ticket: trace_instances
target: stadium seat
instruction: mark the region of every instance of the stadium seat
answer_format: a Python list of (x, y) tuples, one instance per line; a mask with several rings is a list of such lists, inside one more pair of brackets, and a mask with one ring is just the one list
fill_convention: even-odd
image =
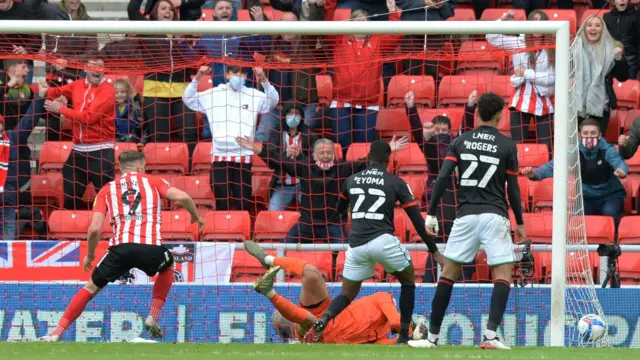
[(451, 17), (446, 20), (450, 21), (474, 21), (476, 20), (475, 13), (473, 9), (456, 7), (454, 11), (454, 16)]
[(39, 172), (42, 173), (50, 171), (61, 171), (64, 164), (67, 160), (73, 147), (73, 142), (67, 141), (60, 142), (46, 141), (41, 148), (39, 156)]
[(512, 10), (515, 14), (515, 21), (526, 21), (526, 14), (524, 10), (520, 9), (515, 9), (493, 8), (489, 8), (484, 10), (481, 16), (481, 20), (485, 20), (494, 21), (500, 19), (507, 11)]
[(549, 162), (549, 151), (547, 146), (543, 144), (521, 143), (516, 144), (518, 154), (518, 164), (520, 168), (532, 167), (536, 168)]
[[(333, 281), (332, 272), (332, 256), (331, 252), (325, 251), (287, 251), (285, 256), (303, 260), (316, 267), (319, 271), (326, 282), (330, 282)], [(290, 274), (286, 274), (286, 281), (299, 283), (302, 279), (300, 277), (296, 277)]]
[[(502, 134), (506, 136), (510, 136), (511, 127), (510, 124), (510, 110), (509, 110), (506, 105), (504, 109), (503, 108), (501, 119), (499, 123), (497, 128)], [(479, 121), (479, 117), (475, 113), (474, 120), (474, 128), (478, 126)]]
[(488, 283), (492, 282), (491, 270), (487, 262), (487, 256), (484, 251), (480, 250), (476, 257), (476, 270), (473, 276), (472, 280), (477, 282)]
[(319, 104), (327, 106), (330, 105), (333, 99), (333, 87), (332, 80), (331, 76), (327, 75), (316, 75), (316, 82), (318, 98)]
[(539, 9), (548, 15), (550, 21), (569, 21), (571, 34), (572, 36), (576, 34), (577, 30), (577, 17), (576, 12), (572, 9)]
[(63, 179), (61, 172), (47, 172), (47, 173), (32, 175), (30, 184), (31, 188), (31, 196), (33, 205), (48, 205), (59, 208), (64, 208), (64, 202)]
[(511, 76), (509, 75), (492, 75), (485, 78), (486, 84), (485, 91), (495, 93), (503, 97), (506, 103), (509, 104), (515, 92), (515, 88), (511, 84), (510, 80)]
[[(215, 202), (214, 195), (211, 188), (210, 181), (210, 176), (206, 174), (201, 175), (187, 176), (178, 176), (171, 179), (170, 182), (172, 186), (189, 194), (198, 207), (206, 208), (211, 210), (215, 209)], [(179, 203), (174, 203), (173, 208), (180, 208)]]
[(534, 212), (552, 211), (553, 193), (553, 178), (548, 178), (543, 180), (536, 186), (534, 191), (532, 194), (532, 206)]
[[(366, 158), (370, 147), (370, 143), (354, 143), (349, 146), (345, 158), (346, 161), (352, 162), (362, 158)], [(393, 163), (391, 160), (388, 167), (388, 172), (393, 172)]]
[(344, 8), (346, 9), (335, 9), (334, 15), (333, 17), (333, 21), (349, 21), (350, 19), (352, 10), (348, 8)]
[(213, 21), (214, 19), (214, 10), (212, 9), (208, 9), (202, 8), (202, 14), (200, 19), (198, 20), (203, 21)]
[[(590, 269), (596, 283), (599, 274), (600, 264), (600, 258), (596, 252), (590, 252), (585, 256), (583, 252), (567, 253), (567, 283), (584, 285), (585, 275)], [(552, 272), (552, 252), (534, 252), (535, 270), (536, 276), (541, 283), (550, 283)]]
[(144, 146), (144, 151), (146, 158), (146, 171), (152, 173), (176, 173), (184, 175), (184, 174), (188, 173), (189, 166), (188, 162), (189, 158), (189, 151), (186, 143), (149, 143)]
[(623, 253), (618, 259), (618, 267), (620, 279), (622, 285), (640, 285), (640, 256), (636, 253)]
[(174, 211), (162, 211), (161, 233), (164, 241), (194, 241), (198, 240), (198, 224), (191, 224), (191, 216), (184, 210), (178, 210)]
[(468, 41), (462, 43), (459, 49), (459, 60), (455, 71), (459, 75), (498, 75), (504, 72), (504, 67), (506, 58), (503, 52), (495, 48), (485, 41)]
[(204, 173), (209, 174), (211, 167), (211, 161), (212, 141), (204, 141), (198, 143), (195, 148), (193, 154), (192, 158), (192, 162), (191, 173), (195, 175), (200, 173)]
[(250, 229), (251, 223), (250, 216), (248, 211), (213, 211), (207, 213), (204, 218), (205, 222), (205, 226), (203, 231), (201, 240), (206, 241), (244, 241), (250, 238)]
[(285, 239), (288, 232), (298, 221), (300, 217), (300, 213), (296, 211), (260, 211), (256, 218), (254, 230), (254, 239), (257, 241), (273, 241), (280, 242)]
[[(588, 215), (583, 216), (586, 229), (587, 242), (591, 244), (609, 244), (615, 242), (615, 224), (613, 218), (608, 216)], [(582, 223), (581, 219), (576, 223)]]
[(622, 245), (629, 244), (640, 244), (640, 233), (638, 230), (638, 225), (640, 222), (640, 214), (635, 216), (624, 216), (621, 220), (618, 229), (618, 244)]
[(530, 198), (530, 191), (529, 183), (531, 183), (531, 181), (526, 177), (522, 176), (518, 176), (517, 178), (520, 191), (521, 201), (523, 205), (523, 211), (528, 212), (530, 208), (529, 206)]
[[(334, 143), (334, 155), (336, 159), (341, 160), (343, 159), (344, 155), (342, 149), (342, 147), (338, 142)], [(313, 145), (312, 143), (311, 145)]]
[[(526, 232), (528, 236), (533, 243), (551, 243), (552, 237), (552, 232), (553, 214), (550, 212), (544, 212), (542, 213), (529, 213), (523, 214)], [(513, 228), (515, 228), (516, 223), (514, 218), (511, 223)]]
[(456, 56), (455, 49), (453, 43), (449, 41), (445, 41), (441, 50), (439, 51), (442, 55), (442, 59), (438, 61), (438, 65), (437, 69), (440, 76), (446, 76), (454, 74), (455, 54)]
[(419, 173), (427, 172), (426, 164), (426, 160), (422, 151), (417, 143), (409, 143), (408, 147), (393, 152), (391, 156), (390, 161), (394, 163), (394, 168), (396, 169), (396, 173), (411, 172), (421, 172)]
[[(412, 223), (407, 216), (407, 227), (409, 232), (408, 237), (408, 239), (407, 239), (409, 243), (422, 243), (422, 240), (415, 229), (415, 228)], [(426, 219), (427, 212), (421, 212), (422, 217)]]
[(403, 243), (407, 241), (408, 234), (408, 230), (407, 223), (409, 221), (404, 210), (403, 209), (395, 208), (394, 211), (394, 235)]
[(460, 132), (463, 121), (464, 113), (464, 109), (457, 107), (443, 107), (432, 109), (426, 108), (418, 109), (419, 116), (422, 123), (430, 122), (437, 116), (444, 116), (448, 117), (451, 121), (451, 135), (457, 136)]
[(251, 157), (252, 167), (252, 172), (257, 173), (273, 173), (273, 170), (269, 168), (268, 164), (259, 156), (253, 156)]
[(238, 9), (237, 15), (238, 19), (236, 20), (241, 21), (251, 21), (249, 10), (245, 9)]
[(262, 203), (267, 204), (269, 201), (270, 189), (271, 191), (270, 185), (273, 174), (263, 173), (252, 173), (252, 197), (260, 199)]
[(640, 106), (640, 80), (628, 80), (624, 82), (620, 82), (614, 78), (613, 83), (613, 88), (617, 98), (617, 104), (618, 108), (623, 109), (638, 109)]
[(461, 75), (443, 76), (439, 85), (438, 98), (438, 106), (455, 106), (462, 107), (467, 103), (469, 95), (473, 90), (477, 90), (479, 95), (485, 92), (485, 78), (480, 76), (473, 75), (467, 76)]
[[(422, 283), (426, 269), (426, 264), (429, 253), (425, 251), (409, 251), (410, 256), (411, 256), (415, 274), (415, 279), (416, 277), (415, 283)], [(396, 282), (396, 279), (390, 281)], [(390, 280), (388, 276), (388, 281)]]
[(413, 172), (409, 173), (403, 173), (398, 176), (407, 183), (411, 190), (414, 196), (414, 198), (418, 203), (422, 203), (424, 194), (426, 190), (426, 183), (428, 176), (426, 172), (422, 173), (418, 172)]
[[(343, 278), (343, 275), (346, 256), (344, 250), (338, 253), (336, 261), (336, 275), (335, 282), (341, 282)], [(364, 282), (369, 283), (374, 283), (381, 282), (384, 274), (384, 270), (380, 264), (376, 264), (373, 277), (364, 281)]]
[(624, 187), (626, 192), (626, 196), (624, 202), (624, 213), (627, 214), (631, 214), (631, 213), (633, 209), (633, 184), (631, 180), (627, 178), (622, 178), (624, 179), (620, 179), (622, 184)]
[[(259, 261), (244, 250), (236, 250), (233, 254), (233, 258), (231, 272), (231, 282), (252, 282), (266, 273), (266, 271), (262, 266)], [(275, 251), (265, 251), (269, 255), (275, 255)]]
[(628, 110), (624, 109), (618, 109), (611, 111), (608, 125), (606, 131), (604, 135), (605, 140), (611, 144), (617, 144), (618, 139), (620, 135), (620, 129), (623, 124), (624, 119), (626, 119)]
[(49, 238), (64, 240), (86, 240), (89, 227), (91, 221), (92, 211), (82, 211), (56, 210), (51, 213), (47, 222), (49, 226)]
[(640, 118), (640, 109), (632, 109), (627, 112), (625, 117), (624, 119), (620, 118), (620, 122), (622, 125), (624, 129), (624, 134), (628, 134), (628, 133), (636, 119)]
[(611, 10), (607, 8), (608, 9), (589, 9), (584, 11), (580, 19), (580, 24), (582, 24), (589, 16), (594, 15), (602, 16), (606, 13), (610, 12)]
[(629, 173), (631, 174), (636, 173), (640, 173), (640, 151), (636, 151), (636, 152), (630, 159), (626, 159), (625, 162), (626, 162), (629, 169)]
[(387, 100), (387, 106), (392, 107), (400, 107), (404, 108), (405, 101), (404, 98), (407, 92), (413, 91), (415, 99), (414, 102), (417, 107), (435, 107), (435, 83), (433, 77), (429, 76), (396, 75), (391, 78), (388, 89)]
[(213, 88), (213, 83), (212, 78), (210, 75), (206, 75), (201, 78), (198, 83), (198, 87), (197, 90), (198, 92), (202, 92), (210, 89)]

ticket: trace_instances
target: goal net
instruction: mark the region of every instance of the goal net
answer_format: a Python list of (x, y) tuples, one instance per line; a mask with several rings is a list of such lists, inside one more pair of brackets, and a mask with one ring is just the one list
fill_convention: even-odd
[[(138, 149), (146, 153), (146, 169), (192, 195), (207, 224), (200, 234), (178, 204), (164, 202), (161, 231), (176, 260), (175, 285), (160, 317), (168, 342), (281, 342), (272, 325), (272, 304), (251, 289), (251, 283), (266, 271), (243, 248), (241, 240), (256, 239), (270, 254), (300, 258), (315, 266), (329, 284), (331, 296), (339, 293), (350, 220), (335, 210), (341, 182), (363, 166), (369, 143), (378, 138), (409, 137), (410, 145), (394, 153), (389, 169), (407, 182), (425, 212), (430, 189), (451, 138), (476, 126), (473, 98), (491, 90), (506, 100), (498, 131), (518, 139), (519, 167), (540, 167), (554, 158), (556, 183), (519, 178), (526, 225), (533, 242), (531, 260), (519, 246), (513, 288), (500, 334), (509, 346), (583, 345), (574, 327), (578, 318), (591, 312), (604, 316), (599, 299), (609, 303), (622, 321), (628, 321), (614, 298), (594, 288), (594, 270), (600, 269), (600, 260), (588, 246), (582, 201), (575, 102), (573, 52), (569, 53), (569, 29), (561, 23), (493, 22), (460, 23), (456, 22), (424, 23), (398, 22), (395, 31), (386, 22), (290, 22), (277, 11), (268, 23), (175, 22), (168, 27), (156, 22), (95, 22), (35, 23), (27, 30), (13, 22), (0, 23), (7, 88), (2, 107), (9, 141), (21, 150), (11, 154), (4, 195), (2, 224), (8, 241), (0, 242), (0, 329), (1, 340), (31, 340), (53, 329), (72, 296), (89, 277), (81, 269), (93, 201), (100, 186), (119, 174), (117, 157), (123, 150)], [(104, 290), (62, 337), (67, 341), (124, 341), (140, 336), (148, 309), (153, 279), (134, 270)], [(464, 266), (443, 325), (443, 338), (447, 344), (472, 345), (480, 343), (490, 308), (492, 276), (482, 250), (474, 262)], [(396, 236), (409, 247), (418, 280), (415, 319), (428, 316), (438, 273), (413, 227), (399, 207), (395, 215)], [(384, 291), (399, 296), (397, 283), (378, 266), (360, 296)], [(276, 291), (296, 304), (303, 290), (299, 277), (281, 273), (276, 283)], [(455, 182), (453, 178), (437, 215), (448, 233), (455, 215)], [(46, 96), (66, 107), (39, 103), (37, 83), (44, 80), (50, 85)], [(263, 147), (259, 156), (241, 148), (236, 138), (247, 136)], [(96, 258), (101, 258), (109, 246), (107, 240), (99, 244)], [(531, 69), (538, 69), (537, 88), (532, 92)], [(103, 239), (114, 236), (105, 223)], [(555, 127), (555, 150), (550, 151)], [(626, 338), (614, 345), (630, 345)], [(202, 64), (210, 68), (197, 75)], [(554, 122), (559, 116), (566, 129)], [(446, 238), (438, 239), (443, 250)]]

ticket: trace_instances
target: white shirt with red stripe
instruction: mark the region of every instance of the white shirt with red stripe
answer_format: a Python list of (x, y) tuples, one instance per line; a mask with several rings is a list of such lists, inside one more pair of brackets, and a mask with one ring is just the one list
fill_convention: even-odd
[[(299, 131), (295, 136), (291, 137), (288, 132), (283, 132), (283, 143), (288, 147), (294, 145), (301, 146), (301, 143), (302, 137)], [(290, 175), (285, 173), (283, 177), (284, 179), (284, 185), (295, 185), (299, 183), (299, 179), (295, 177), (291, 177)]]
[(510, 107), (518, 111), (539, 116), (549, 115), (554, 112), (555, 68), (551, 65), (546, 48), (532, 53), (536, 56), (532, 61), (533, 68), (529, 67), (529, 62), (531, 54), (527, 49), (524, 35), (517, 36), (511, 36), (499, 34), (488, 34), (486, 37), (488, 42), (494, 47), (506, 50), (518, 50), (523, 51), (512, 55), (512, 62), (515, 69), (521, 66), (526, 69), (523, 76), (512, 75), (510, 81), (512, 85), (517, 89), (510, 103)]
[(161, 224), (162, 198), (166, 198), (166, 194), (170, 187), (169, 183), (163, 179), (148, 175), (134, 172), (128, 172), (117, 179), (106, 184), (99, 192), (94, 203), (93, 211), (105, 214), (109, 216), (113, 231), (113, 237), (110, 241), (110, 246), (126, 243), (133, 243), (162, 246)]

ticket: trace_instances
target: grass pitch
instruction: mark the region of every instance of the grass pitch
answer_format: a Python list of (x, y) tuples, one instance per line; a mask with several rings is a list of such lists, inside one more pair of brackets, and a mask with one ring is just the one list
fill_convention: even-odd
[(640, 359), (640, 350), (636, 349), (548, 348), (517, 348), (510, 351), (491, 351), (468, 347), (456, 347), (444, 346), (438, 349), (414, 349), (404, 346), (354, 345), (293, 345), (271, 344), (253, 345), (245, 344), (151, 344), (97, 343), (2, 343), (0, 347), (0, 358), (11, 360), (140, 360), (148, 359), (161, 360), (244, 360), (250, 359), (263, 360), (342, 360), (405, 359), (418, 360), (427, 359), (431, 360), (446, 359), (512, 359), (516, 360), (541, 359), (581, 360), (598, 359), (635, 360)]

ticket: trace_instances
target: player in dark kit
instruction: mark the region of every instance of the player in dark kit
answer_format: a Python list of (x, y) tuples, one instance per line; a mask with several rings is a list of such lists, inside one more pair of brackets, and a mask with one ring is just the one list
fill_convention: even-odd
[[(486, 349), (510, 349), (501, 342), (496, 335), (497, 328), (501, 322), (509, 296), (513, 263), (516, 261), (511, 237), (505, 186), (506, 181), (509, 199), (517, 224), (515, 233), (520, 242), (526, 242), (519, 186), (517, 180), (518, 171), (517, 150), (515, 142), (502, 134), (496, 128), (501, 118), (504, 100), (494, 93), (484, 93), (478, 100), (477, 110), (480, 120), (479, 127), (456, 138), (450, 145), (449, 150), (434, 186), (427, 214), (434, 214), (445, 189), (446, 183), (457, 165), (459, 171), (458, 210), (444, 253), (444, 264), (433, 299), (428, 338), (423, 340), (409, 341), (410, 346), (427, 348), (438, 347), (438, 339), (441, 325), (450, 300), (454, 281), (459, 275), (462, 264), (471, 262), (475, 257), (481, 244), (486, 253), (488, 265), (493, 269), (494, 284), (488, 321), (481, 348)], [(438, 221), (434, 216), (428, 215), (426, 221), (427, 231), (435, 236), (438, 230)]]
[(350, 206), (352, 223), (348, 241), (349, 245), (346, 254), (341, 294), (333, 299), (328, 308), (305, 337), (305, 342), (315, 342), (319, 340), (328, 323), (345, 309), (358, 294), (362, 281), (373, 276), (376, 264), (380, 263), (387, 272), (395, 276), (401, 282), (400, 306), (401, 320), (399, 336), (397, 343), (406, 343), (414, 307), (415, 285), (415, 275), (409, 253), (394, 235), (394, 207), (399, 200), (417, 231), (437, 261), (442, 264), (443, 259), (433, 239), (428, 236), (421, 214), (410, 189), (406, 182), (387, 171), (391, 148), (385, 141), (379, 140), (372, 143), (368, 156), (369, 164), (368, 168), (349, 177), (343, 184), (336, 211), (343, 212)]

